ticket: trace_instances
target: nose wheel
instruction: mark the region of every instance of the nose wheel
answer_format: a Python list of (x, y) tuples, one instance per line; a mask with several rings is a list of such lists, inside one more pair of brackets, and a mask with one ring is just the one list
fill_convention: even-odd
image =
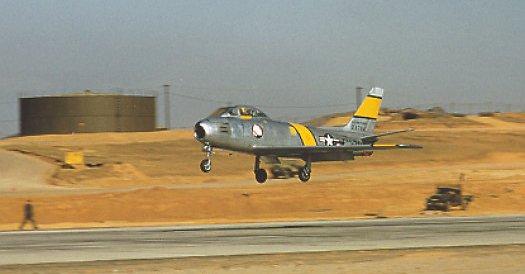
[(260, 156), (256, 156), (255, 158), (254, 171), (256, 181), (261, 184), (266, 182), (268, 175), (267, 177), (267, 173), (265, 169), (260, 168)]
[(207, 173), (209, 173), (211, 170), (211, 157), (213, 153), (213, 150), (211, 146), (207, 144), (203, 147), (203, 150), (206, 154), (206, 159), (202, 160), (200, 164), (200, 168), (202, 172)]
[(201, 171), (205, 173), (209, 173), (211, 170), (211, 159), (205, 159), (201, 161), (200, 166)]

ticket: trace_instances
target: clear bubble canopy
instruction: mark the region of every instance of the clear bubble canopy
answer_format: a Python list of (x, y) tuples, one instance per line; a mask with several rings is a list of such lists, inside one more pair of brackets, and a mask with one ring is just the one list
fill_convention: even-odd
[(220, 108), (213, 112), (210, 116), (213, 117), (247, 117), (245, 116), (254, 117), (266, 117), (268, 116), (257, 108), (252, 106), (242, 105), (238, 105), (236, 106), (226, 107)]

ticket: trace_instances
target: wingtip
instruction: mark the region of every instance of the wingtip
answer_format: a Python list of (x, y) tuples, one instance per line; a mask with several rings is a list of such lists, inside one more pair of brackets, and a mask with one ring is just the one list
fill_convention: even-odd
[(424, 147), (420, 145), (408, 144), (398, 144), (397, 146), (401, 148), (412, 149), (421, 149)]

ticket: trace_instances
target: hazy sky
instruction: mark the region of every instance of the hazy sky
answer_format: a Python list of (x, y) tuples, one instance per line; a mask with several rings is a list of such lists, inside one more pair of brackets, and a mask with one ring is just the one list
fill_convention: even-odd
[[(0, 1), (0, 122), (0, 134), (17, 132), (17, 122), (4, 122), (17, 119), (16, 97), (22, 92), (33, 94), (82, 90), (154, 89), (160, 90), (163, 83), (170, 82), (177, 93), (223, 101), (269, 106), (297, 105), (302, 106), (344, 104), (348, 103), (348, 107), (301, 109), (262, 108), (272, 116), (307, 117), (320, 113), (350, 110), (354, 108), (354, 86), (378, 85), (385, 88), (385, 104), (389, 106), (476, 102), (498, 102), (525, 106), (525, 1), (220, 1)], [(187, 126), (221, 104), (175, 97), (172, 122), (177, 126)]]

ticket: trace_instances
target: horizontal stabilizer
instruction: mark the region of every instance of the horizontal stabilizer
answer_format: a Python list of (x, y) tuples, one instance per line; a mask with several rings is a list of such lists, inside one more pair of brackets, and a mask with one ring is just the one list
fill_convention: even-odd
[(372, 143), (378, 141), (379, 137), (387, 136), (396, 134), (414, 131), (414, 129), (413, 128), (409, 128), (407, 129), (396, 131), (392, 131), (378, 134), (361, 137), (361, 140), (366, 143)]
[(419, 149), (423, 148), (423, 147), (419, 145), (409, 144), (378, 144), (372, 146), (374, 150), (380, 150), (399, 149)]

